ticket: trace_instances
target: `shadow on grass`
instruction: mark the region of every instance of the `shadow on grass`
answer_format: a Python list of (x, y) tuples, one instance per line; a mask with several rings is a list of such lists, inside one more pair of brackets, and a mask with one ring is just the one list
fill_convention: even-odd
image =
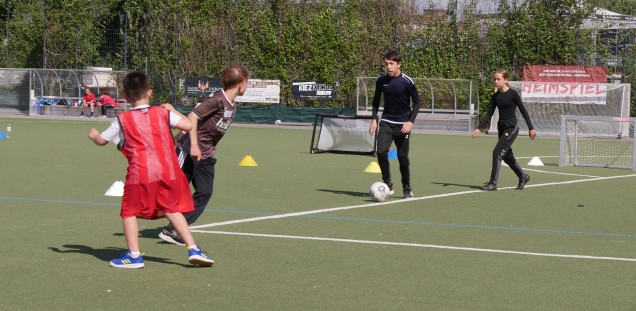
[[(160, 228), (156, 228), (158, 229), (145, 229), (139, 230), (139, 237), (142, 238), (146, 238), (159, 240), (158, 236), (162, 229)], [(118, 233), (113, 233), (114, 236), (119, 236), (123, 237), (125, 233), (121, 232), (116, 232)]]
[(370, 193), (366, 192), (362, 192), (348, 191), (337, 190), (327, 189), (316, 189), (319, 191), (326, 192), (330, 192), (336, 194), (342, 194), (351, 196), (356, 197), (368, 197)]
[(445, 187), (448, 186), (456, 186), (469, 188), (474, 189), (479, 189), (483, 186), (473, 185), (459, 184), (455, 183), (441, 182), (430, 182), (433, 184), (441, 185)]
[[(63, 245), (62, 247), (67, 249), (62, 249), (55, 247), (49, 247), (50, 250), (57, 253), (72, 253), (89, 255), (94, 257), (102, 261), (108, 262), (113, 259), (119, 258), (119, 256), (127, 250), (115, 247), (101, 248), (93, 248), (89, 246), (81, 245)], [(170, 259), (158, 257), (143, 255), (144, 262), (155, 262), (159, 263), (176, 265), (184, 267), (194, 267), (190, 264), (177, 263), (170, 260)]]

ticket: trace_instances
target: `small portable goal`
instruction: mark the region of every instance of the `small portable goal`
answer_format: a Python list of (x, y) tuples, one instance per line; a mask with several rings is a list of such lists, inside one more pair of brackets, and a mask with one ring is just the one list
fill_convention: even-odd
[(634, 126), (636, 118), (595, 116), (563, 115), (561, 119), (560, 144), (560, 155), (559, 166), (579, 166), (636, 169), (636, 146), (634, 142)]
[(326, 152), (354, 154), (364, 154), (375, 155), (377, 139), (377, 130), (375, 135), (369, 134), (369, 128), (371, 123), (372, 117), (368, 115), (349, 115), (327, 114), (316, 114), (315, 120), (313, 126), (313, 130), (310, 148), (310, 153), (322, 153)]

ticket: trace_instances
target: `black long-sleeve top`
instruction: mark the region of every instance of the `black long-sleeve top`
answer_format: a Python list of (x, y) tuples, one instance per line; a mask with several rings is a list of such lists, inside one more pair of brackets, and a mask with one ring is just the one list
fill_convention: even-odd
[[(381, 95), (384, 94), (384, 108), (381, 119), (382, 120), (393, 123), (405, 123), (409, 121), (414, 123), (417, 115), (420, 109), (420, 102), (417, 89), (412, 79), (403, 73), (395, 77), (391, 77), (387, 73), (377, 78), (375, 91), (372, 103), (372, 115), (374, 119), (377, 118), (380, 102)], [(411, 108), (411, 101), (414, 103)]]
[(510, 124), (517, 124), (516, 109), (518, 107), (527, 125), (529, 130), (533, 130), (534, 127), (517, 91), (510, 88), (505, 92), (496, 91), (493, 95), (485, 117), (481, 121), (478, 127), (479, 129), (483, 129), (486, 124), (491, 118), (494, 112), (495, 108), (498, 108), (499, 114), (499, 122), (504, 122)]

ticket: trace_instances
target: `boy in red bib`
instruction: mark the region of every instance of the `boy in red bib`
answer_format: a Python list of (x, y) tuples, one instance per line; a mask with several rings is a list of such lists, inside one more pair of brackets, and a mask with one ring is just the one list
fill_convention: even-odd
[(146, 74), (139, 72), (133, 72), (126, 75), (123, 84), (126, 100), (132, 104), (133, 109), (120, 114), (110, 127), (100, 134), (94, 127), (89, 131), (88, 136), (95, 144), (102, 146), (110, 142), (116, 144), (128, 161), (128, 165), (120, 215), (123, 219), (124, 229), (128, 250), (120, 258), (110, 261), (111, 266), (121, 268), (143, 268), (144, 264), (139, 247), (137, 218), (150, 219), (168, 218), (178, 232), (182, 236), (189, 251), (189, 263), (201, 266), (211, 266), (215, 261), (196, 245), (183, 214), (194, 210), (192, 198), (188, 182), (182, 172), (175, 153), (171, 127), (188, 132), (192, 126), (188, 119), (176, 111), (172, 105), (150, 106), (149, 101), (152, 94)]

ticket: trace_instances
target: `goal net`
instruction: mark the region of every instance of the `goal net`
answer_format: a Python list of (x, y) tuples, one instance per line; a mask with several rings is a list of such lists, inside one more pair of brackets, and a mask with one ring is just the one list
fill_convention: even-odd
[[(509, 81), (509, 86), (518, 92), (527, 111), (538, 135), (543, 136), (558, 136), (560, 132), (560, 116), (565, 115), (597, 116), (616, 117), (629, 117), (630, 111), (630, 84), (605, 83), (544, 82), (531, 82)], [(520, 133), (528, 133), (528, 128), (517, 108), (517, 117), (520, 121)], [(490, 132), (497, 132), (496, 124), (498, 120), (498, 112), (496, 111), (490, 123)]]
[[(474, 85), (472, 80), (456, 79), (411, 78), (418, 91), (421, 107), (413, 126), (413, 130), (456, 132), (471, 132), (475, 127), (479, 110), (479, 98), (478, 87)], [(358, 115), (371, 115), (373, 98), (378, 77), (356, 77), (356, 103)], [(381, 115), (384, 105), (384, 95), (380, 99), (379, 115)]]
[(560, 142), (560, 166), (586, 166), (595, 167), (628, 168), (636, 170), (634, 135), (634, 123), (636, 118), (620, 117), (583, 116), (563, 115), (561, 119)]
[(310, 153), (321, 153), (325, 152), (359, 154), (375, 154), (377, 135), (372, 135), (368, 133), (372, 118), (371, 116), (342, 115), (330, 114), (317, 114), (314, 121)]

